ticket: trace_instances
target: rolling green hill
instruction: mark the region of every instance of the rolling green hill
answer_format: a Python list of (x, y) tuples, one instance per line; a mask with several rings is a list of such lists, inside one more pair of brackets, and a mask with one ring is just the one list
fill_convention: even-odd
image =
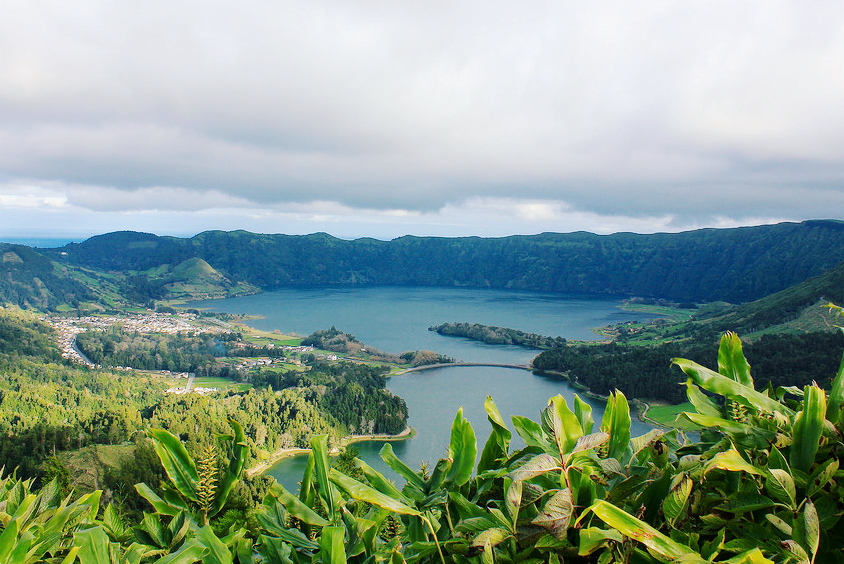
[(152, 280), (162, 285), (162, 296), (171, 299), (204, 299), (228, 297), (253, 293), (260, 291), (257, 287), (245, 282), (233, 282), (211, 266), (203, 259), (194, 257), (184, 261), (171, 268), (167, 265), (158, 270), (164, 273), (158, 277), (150, 276)]
[(844, 303), (844, 262), (833, 269), (823, 274), (809, 279), (799, 284), (757, 300), (732, 308), (725, 313), (700, 316), (698, 321), (709, 326), (715, 331), (733, 330), (745, 335), (757, 334), (764, 332), (794, 332), (810, 330), (834, 329), (834, 315), (824, 306), (830, 302), (840, 304)]
[(821, 274), (844, 261), (844, 221), (820, 220), (732, 229), (706, 229), (674, 234), (641, 235), (626, 233), (602, 236), (583, 232), (495, 238), (402, 237), (388, 242), (372, 239), (342, 240), (323, 233), (301, 236), (255, 234), (244, 231), (211, 231), (186, 239), (131, 232), (119, 232), (94, 237), (82, 243), (43, 251), (61, 263), (134, 274), (198, 258), (230, 280), (248, 283), (262, 289), (309, 285), (399, 285), (487, 287), (611, 295), (637, 295), (699, 302), (721, 300), (737, 303), (755, 300)]
[(0, 243), (0, 306), (5, 303), (25, 308), (52, 309), (64, 304), (71, 304), (74, 308), (79, 302), (94, 299), (94, 294), (90, 287), (74, 278), (67, 267), (51, 260), (27, 246)]

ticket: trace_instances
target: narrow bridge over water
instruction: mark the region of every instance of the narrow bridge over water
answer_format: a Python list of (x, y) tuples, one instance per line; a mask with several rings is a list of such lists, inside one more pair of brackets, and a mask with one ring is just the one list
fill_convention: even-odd
[(412, 372), (439, 368), (461, 366), (494, 367), (498, 367), (528, 370), (533, 370), (532, 366), (528, 364), (487, 363), (463, 362), (456, 362), (452, 363), (443, 363), (419, 366), (402, 370), (395, 373), (394, 375), (400, 375)]

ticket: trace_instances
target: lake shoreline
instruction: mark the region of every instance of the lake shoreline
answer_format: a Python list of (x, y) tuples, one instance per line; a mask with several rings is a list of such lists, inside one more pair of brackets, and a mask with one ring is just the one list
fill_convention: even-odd
[[(350, 435), (339, 440), (338, 446), (334, 447), (330, 450), (329, 454), (334, 455), (340, 454), (341, 450), (357, 442), (368, 441), (401, 441), (411, 439), (416, 435), (416, 431), (408, 425), (401, 433), (392, 435), (386, 434)], [(308, 448), (294, 447), (279, 449), (268, 456), (267, 459), (245, 470), (244, 474), (249, 478), (260, 475), (279, 462), (287, 458), (310, 453), (312, 449)]]

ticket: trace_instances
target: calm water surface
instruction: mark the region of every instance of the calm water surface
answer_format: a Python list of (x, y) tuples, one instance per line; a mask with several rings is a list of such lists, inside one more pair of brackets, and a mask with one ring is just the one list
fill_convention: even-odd
[[(487, 345), (466, 339), (442, 336), (427, 330), (429, 326), (447, 322), (467, 322), (508, 327), (545, 335), (584, 340), (596, 339), (593, 328), (635, 319), (643, 321), (654, 317), (622, 311), (617, 300), (541, 293), (475, 289), (369, 287), (361, 288), (288, 289), (237, 298), (197, 302), (192, 305), (217, 311), (263, 316), (248, 323), (254, 327), (303, 335), (333, 326), (354, 335), (365, 344), (392, 353), (421, 349), (432, 350), (463, 361), (521, 364), (528, 362), (539, 352), (519, 347)], [(390, 443), (397, 455), (414, 468), (424, 461), (432, 464), (446, 452), (451, 424), (458, 408), (463, 407), (465, 416), (472, 422), (481, 448), (490, 430), (482, 404), (487, 395), (492, 395), (506, 421), (512, 414), (536, 418), (550, 397), (562, 393), (571, 404), (574, 392), (567, 382), (535, 375), (525, 370), (489, 367), (448, 367), (417, 372), (391, 378), (388, 383), (389, 389), (406, 400), (409, 408), (409, 423), (417, 432), (415, 439)], [(304, 470), (305, 457), (293, 457), (281, 461), (267, 472), (293, 491)], [(355, 445), (363, 459), (380, 470), (387, 470), (378, 456), (383, 441), (367, 441)], [(590, 401), (595, 409), (594, 419), (599, 422), (603, 409), (601, 402)], [(515, 436), (513, 445), (522, 445)], [(649, 428), (643, 425), (638, 430), (644, 432)]]

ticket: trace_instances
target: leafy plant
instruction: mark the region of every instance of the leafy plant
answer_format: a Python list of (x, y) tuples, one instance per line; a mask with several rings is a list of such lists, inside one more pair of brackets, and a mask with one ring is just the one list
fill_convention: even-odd
[(218, 439), (230, 453), (228, 462), (220, 472), (216, 467), (217, 457), (214, 447), (207, 447), (197, 463), (178, 438), (170, 432), (160, 429), (150, 429), (147, 435), (153, 440), (155, 449), (171, 483), (165, 484), (161, 497), (145, 483), (136, 484), (136, 490), (161, 514), (175, 516), (184, 511), (190, 512), (203, 526), (208, 525), (210, 518), (216, 515), (223, 509), (232, 490), (242, 474), (249, 450), (242, 427), (235, 421), (230, 419), (229, 423), (234, 431), (234, 435), (219, 435)]

